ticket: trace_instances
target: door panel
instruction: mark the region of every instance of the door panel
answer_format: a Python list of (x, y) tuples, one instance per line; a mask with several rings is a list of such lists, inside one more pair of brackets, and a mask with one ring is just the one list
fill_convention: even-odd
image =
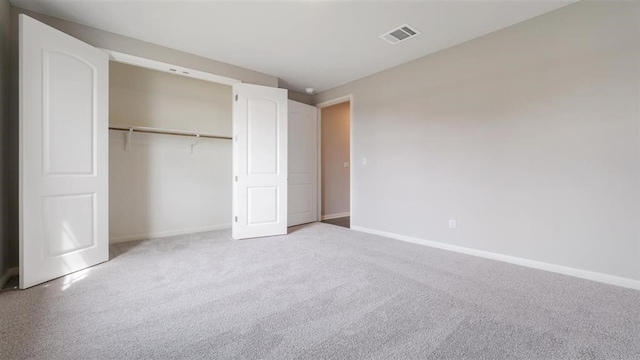
[(20, 288), (26, 288), (108, 260), (108, 54), (24, 15), (19, 16), (20, 54)]
[[(49, 51), (45, 50), (43, 54), (43, 118), (45, 175), (64, 174), (86, 175), (94, 172), (93, 146), (95, 121), (94, 112), (94, 83), (95, 69), (89, 64), (69, 54)], [(90, 149), (90, 151), (75, 151), (78, 149)]]
[(289, 101), (289, 209), (288, 226), (292, 226), (317, 221), (318, 217), (317, 195), (318, 187), (317, 175), (318, 153), (318, 131), (317, 108), (293, 101)]
[(94, 205), (95, 203), (95, 194), (86, 194), (82, 195), (65, 195), (44, 197), (43, 208), (44, 232), (46, 253), (48, 257), (57, 257), (93, 247), (97, 244), (95, 222), (93, 218), (95, 213)]
[(248, 187), (247, 192), (248, 190), (248, 224), (251, 225), (267, 224), (272, 223), (277, 223), (278, 219), (278, 187)]
[(249, 153), (248, 160), (248, 172), (251, 175), (264, 174), (278, 174), (278, 147), (279, 143), (278, 134), (278, 104), (268, 99), (257, 99), (247, 98), (247, 104), (248, 126), (247, 132)]
[(234, 215), (232, 233), (233, 239), (238, 239), (287, 234), (287, 128), (288, 124), (287, 109), (287, 90), (247, 84), (234, 85), (235, 98), (233, 122), (234, 143), (233, 148), (234, 183), (233, 188), (233, 211)]

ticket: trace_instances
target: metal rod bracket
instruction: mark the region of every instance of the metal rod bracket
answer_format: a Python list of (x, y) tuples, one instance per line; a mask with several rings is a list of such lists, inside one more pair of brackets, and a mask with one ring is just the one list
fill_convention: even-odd
[(194, 148), (197, 144), (200, 138), (200, 134), (196, 134), (194, 139), (192, 143), (191, 142), (190, 150), (190, 154), (193, 154)]
[(129, 131), (126, 133), (125, 138), (125, 151), (129, 151), (131, 139), (134, 130), (133, 128), (129, 128)]

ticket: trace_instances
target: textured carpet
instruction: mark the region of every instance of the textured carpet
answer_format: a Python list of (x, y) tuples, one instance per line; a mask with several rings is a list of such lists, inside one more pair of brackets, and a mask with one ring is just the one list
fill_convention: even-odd
[(112, 245), (112, 261), (28, 290), (0, 293), (0, 359), (293, 359), (640, 359), (640, 292), (378, 237), (330, 225), (317, 223), (292, 229), (289, 236), (232, 241), (229, 230)]

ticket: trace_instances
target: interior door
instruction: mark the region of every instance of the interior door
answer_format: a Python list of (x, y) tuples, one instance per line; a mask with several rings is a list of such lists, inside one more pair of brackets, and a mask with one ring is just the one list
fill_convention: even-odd
[(232, 235), (234, 239), (239, 239), (287, 234), (287, 147), (288, 137), (287, 90), (248, 84), (238, 84), (234, 86), (233, 143), (233, 208)]
[(26, 288), (108, 260), (108, 57), (106, 53), (24, 15), (19, 16), (20, 140), (20, 288)]
[(317, 195), (318, 187), (317, 170), (318, 158), (318, 131), (317, 108), (312, 106), (289, 100), (288, 146), (288, 172), (289, 176), (288, 189), (288, 227), (318, 221)]

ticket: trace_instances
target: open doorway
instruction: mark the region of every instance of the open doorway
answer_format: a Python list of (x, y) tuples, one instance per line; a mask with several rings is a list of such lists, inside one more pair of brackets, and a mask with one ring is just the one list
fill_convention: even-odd
[(320, 170), (320, 212), (322, 222), (350, 228), (351, 222), (351, 105), (350, 98), (336, 103), (330, 103), (320, 108), (320, 151), (321, 155)]
[(111, 243), (178, 235), (230, 228), (232, 215), (232, 86), (110, 60), (109, 71), (109, 232)]

